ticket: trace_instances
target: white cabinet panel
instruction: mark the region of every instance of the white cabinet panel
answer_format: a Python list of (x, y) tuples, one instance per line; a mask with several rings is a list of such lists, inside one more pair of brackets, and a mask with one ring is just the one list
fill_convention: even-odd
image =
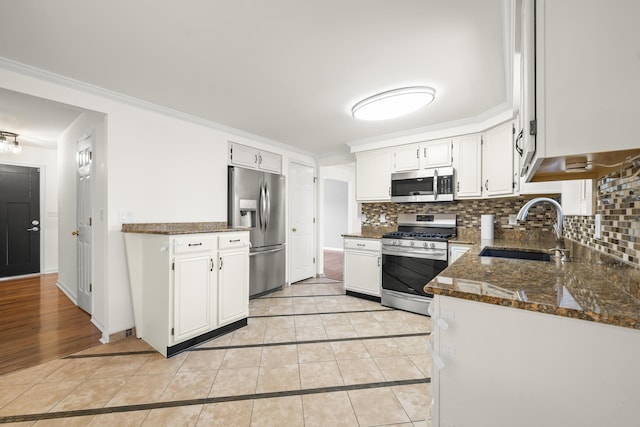
[(482, 159), (483, 165), (483, 195), (487, 197), (513, 195), (515, 178), (513, 165), (514, 161), (513, 130), (513, 125), (509, 122), (489, 130), (484, 134)]
[(345, 239), (344, 264), (344, 281), (346, 289), (352, 291), (377, 297), (381, 297), (381, 245), (380, 241), (365, 239)]
[(454, 244), (449, 244), (449, 259), (448, 263), (449, 265), (453, 263), (454, 262), (471, 248), (471, 246), (470, 245), (458, 244), (452, 243)]
[(416, 144), (416, 145), (397, 147), (394, 151), (394, 172), (398, 172), (416, 170), (420, 168), (420, 146)]
[(595, 210), (594, 204), (593, 187), (594, 183), (593, 180), (573, 180), (571, 181), (563, 181), (561, 188), (561, 203), (564, 215), (593, 215)]
[(236, 143), (229, 143), (229, 157), (228, 162), (230, 165), (239, 166), (280, 174), (282, 169), (282, 156), (277, 154)]
[(452, 165), (452, 139), (433, 141), (416, 144), (399, 146), (394, 149), (394, 164), (393, 171), (398, 172), (440, 167)]
[(478, 134), (455, 138), (453, 141), (453, 164), (455, 172), (456, 185), (455, 194), (455, 199), (481, 198), (482, 194), (482, 137)]
[[(213, 257), (209, 254), (176, 256), (174, 263), (174, 291), (173, 295), (174, 309), (174, 318), (173, 343), (180, 342), (208, 331), (213, 326), (210, 321), (215, 321), (215, 310), (212, 317), (211, 310), (212, 306), (212, 287), (215, 292), (215, 285), (213, 269)], [(213, 304), (215, 308), (215, 298)]]
[(219, 279), (218, 283), (219, 295), (219, 325), (221, 326), (248, 316), (249, 286), (249, 275), (248, 250), (237, 251), (221, 251), (219, 257)]
[(377, 150), (360, 152), (356, 154), (356, 197), (358, 201), (382, 201), (390, 199), (391, 187), (390, 156), (391, 152), (386, 150)]

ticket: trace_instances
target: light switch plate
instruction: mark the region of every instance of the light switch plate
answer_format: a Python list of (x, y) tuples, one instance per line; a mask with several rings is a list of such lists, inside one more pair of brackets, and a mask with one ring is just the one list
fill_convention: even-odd
[(380, 214), (380, 220), (379, 218), (380, 223), (386, 223), (386, 215), (384, 214)]

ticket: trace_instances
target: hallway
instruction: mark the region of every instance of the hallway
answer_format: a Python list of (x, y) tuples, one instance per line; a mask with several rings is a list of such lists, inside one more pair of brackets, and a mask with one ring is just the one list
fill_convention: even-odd
[(57, 273), (4, 281), (0, 281), (0, 343), (0, 375), (30, 367), (98, 345), (102, 334), (91, 322), (88, 314), (80, 309), (56, 286)]

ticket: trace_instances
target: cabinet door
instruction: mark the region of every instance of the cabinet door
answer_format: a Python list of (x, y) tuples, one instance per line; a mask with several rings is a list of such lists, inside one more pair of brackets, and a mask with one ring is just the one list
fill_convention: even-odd
[(380, 297), (381, 293), (381, 255), (377, 252), (344, 251), (344, 280), (346, 289), (374, 296)]
[(423, 168), (431, 168), (436, 167), (451, 166), (452, 162), (451, 150), (452, 142), (449, 138), (446, 140), (429, 142), (421, 145), (421, 155), (422, 155), (420, 167)]
[(213, 274), (213, 260), (210, 254), (203, 253), (195, 255), (176, 256), (174, 260), (173, 320), (173, 342), (177, 343), (206, 332), (214, 327), (210, 324), (216, 320), (211, 317), (212, 300), (215, 295), (213, 288), (216, 283), (212, 280)]
[(356, 162), (356, 185), (357, 183), (356, 197), (358, 201), (381, 201), (390, 199), (390, 162), (390, 151), (382, 150), (377, 151), (368, 151), (357, 153)]
[(248, 317), (249, 287), (249, 274), (248, 253), (246, 249), (241, 251), (221, 251), (219, 255), (218, 289), (219, 293), (219, 301), (218, 314), (219, 326)]
[(421, 159), (420, 147), (417, 145), (407, 146), (399, 147), (394, 150), (394, 172), (398, 172), (415, 170), (419, 169), (420, 165), (420, 157)]
[(281, 166), (281, 156), (278, 154), (262, 151), (258, 152), (258, 168), (262, 170), (274, 173), (280, 174), (282, 169)]
[(230, 144), (229, 148), (230, 152), (230, 156), (229, 161), (231, 165), (242, 166), (252, 168), (257, 168), (259, 163), (259, 153), (256, 149), (242, 145), (238, 144)]
[(512, 124), (509, 122), (486, 132), (483, 143), (483, 189), (485, 197), (512, 195), (514, 192), (514, 172), (513, 167), (514, 157), (513, 152), (514, 148), (512, 143), (513, 129)]
[(449, 261), (448, 263), (449, 265), (456, 261), (456, 260), (470, 249), (470, 246), (466, 245), (454, 244), (450, 244), (449, 247)]
[(454, 171), (455, 169), (456, 186), (455, 199), (482, 198), (482, 177), (481, 173), (482, 159), (481, 151), (482, 145), (482, 140), (481, 135), (471, 135), (454, 139), (453, 145)]

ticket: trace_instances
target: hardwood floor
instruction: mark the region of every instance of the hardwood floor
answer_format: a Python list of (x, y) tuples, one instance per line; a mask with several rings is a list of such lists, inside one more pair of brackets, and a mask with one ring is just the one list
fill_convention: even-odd
[(73, 304), (56, 285), (57, 274), (43, 275), (0, 282), (0, 375), (39, 364), (43, 362), (71, 354), (100, 344), (101, 332), (91, 323), (89, 315)]
[(334, 251), (324, 250), (324, 275), (328, 278), (341, 281), (343, 280), (343, 251)]

